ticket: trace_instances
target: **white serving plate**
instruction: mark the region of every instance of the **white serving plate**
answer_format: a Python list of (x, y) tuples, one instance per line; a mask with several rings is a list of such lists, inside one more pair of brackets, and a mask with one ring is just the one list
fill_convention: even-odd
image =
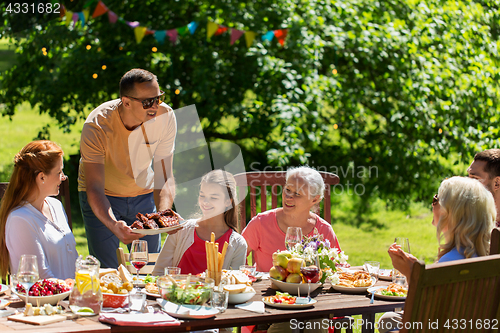
[(406, 300), (406, 297), (397, 296), (393, 296), (383, 295), (379, 293), (376, 292), (381, 289), (385, 289), (389, 286), (378, 286), (376, 287), (372, 287), (367, 290), (370, 294), (373, 292), (375, 292), (375, 298), (385, 300), (398, 301), (402, 301)]
[(183, 226), (184, 225), (180, 224), (172, 227), (153, 229), (131, 229), (131, 231), (138, 234), (147, 235), (154, 235), (168, 232), (178, 230), (183, 228)]
[[(270, 279), (275, 286), (279, 289), (284, 292), (287, 292), (292, 295), (298, 295), (299, 290), (301, 296), (307, 296), (309, 288), (308, 283), (290, 283), (281, 281), (271, 278)], [(318, 282), (319, 283), (310, 283), (310, 292), (312, 292), (322, 286), (322, 283)]]
[(229, 294), (228, 299), (228, 303), (231, 304), (239, 304), (244, 303), (250, 300), (256, 293), (254, 292), (245, 292), (247, 293)]
[[(51, 296), (29, 296), (28, 298), (28, 302), (35, 306), (40, 306), (48, 303), (52, 305), (55, 305), (60, 301), (64, 299), (70, 295), (71, 291)], [(11, 291), (24, 301), (26, 301), (26, 294), (24, 293), (18, 293), (17, 291), (13, 290)]]
[(309, 302), (310, 303), (300, 304), (290, 304), (274, 303), (267, 300), (267, 297), (265, 297), (261, 300), (267, 305), (272, 306), (278, 308), (286, 308), (290, 309), (305, 308), (313, 306), (317, 301), (316, 300), (311, 298)]
[(157, 299), (157, 303), (161, 306), (162, 310), (173, 317), (181, 319), (205, 319), (213, 317), (219, 313), (218, 310), (207, 306), (197, 305), (184, 305), (172, 303), (167, 301), (163, 299)]

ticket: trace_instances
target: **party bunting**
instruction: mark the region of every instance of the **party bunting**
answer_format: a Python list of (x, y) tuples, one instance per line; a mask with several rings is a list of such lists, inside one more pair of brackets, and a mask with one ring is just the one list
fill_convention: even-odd
[(77, 13), (73, 13), (72, 19), (73, 23), (74, 26), (78, 21), (79, 19), (79, 14)]
[(61, 20), (65, 17), (66, 11), (66, 9), (64, 5), (61, 5), (59, 15)]
[(169, 36), (169, 40), (170, 40), (172, 44), (176, 44), (175, 43), (177, 39), (178, 35), (177, 29), (170, 29), (172, 30), (167, 30), (167, 36)]
[(65, 15), (65, 24), (68, 25), (71, 21), (73, 16), (73, 12), (69, 11), (67, 11)]
[(245, 34), (246, 44), (249, 49), (252, 44), (255, 37), (256, 33), (251, 31), (246, 31)]
[(113, 24), (117, 22), (118, 17), (114, 12), (110, 11), (108, 11), (108, 16), (109, 22)]
[(282, 45), (280, 46), (284, 46), (286, 35), (287, 37), (288, 29), (278, 29), (280, 30), (275, 30), (274, 33), (275, 37), (279, 40), (277, 41)]
[(166, 35), (166, 31), (164, 30), (158, 30), (160, 31), (155, 31), (154, 34), (155, 39), (157, 40), (159, 44), (163, 45)]
[(85, 20), (85, 22), (88, 22), (88, 19), (90, 11), (89, 9), (86, 9), (82, 10)]
[(136, 39), (137, 43), (140, 43), (142, 40), (146, 32), (147, 28), (148, 27), (144, 27), (138, 26), (134, 28), (134, 32)]
[(82, 23), (82, 26), (85, 25), (86, 19), (85, 21), (85, 16), (83, 12), (78, 12), (78, 14), (79, 18)]
[(219, 26), (218, 24), (209, 21), (207, 24), (207, 40), (209, 40), (212, 36), (218, 30)]
[(134, 28), (139, 27), (140, 23), (137, 21), (132, 22), (126, 21), (125, 21), (127, 25), (128, 25), (132, 28)]
[(227, 31), (228, 29), (227, 27), (220, 25), (219, 26), (219, 27), (215, 33), (213, 34), (216, 36), (220, 35)]
[(195, 34), (194, 33), (198, 26), (198, 23), (194, 21), (188, 24), (188, 28), (191, 34)]
[(274, 37), (275, 35), (273, 31), (270, 31), (268, 32), (264, 35), (261, 37), (264, 42), (266, 40), (271, 41)]
[(180, 36), (183, 36), (187, 34), (189, 30), (187, 25), (183, 27), (177, 28), (177, 31)]
[(231, 29), (230, 45), (233, 45), (237, 39), (238, 40), (245, 32), (245, 31), (235, 29)]
[(104, 14), (109, 10), (105, 4), (101, 1), (99, 1), (92, 15), (92, 18), (95, 18), (100, 16)]

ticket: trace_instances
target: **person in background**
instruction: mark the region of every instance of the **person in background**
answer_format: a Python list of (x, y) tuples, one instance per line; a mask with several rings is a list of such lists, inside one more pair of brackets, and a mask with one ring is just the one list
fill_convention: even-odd
[(219, 252), (222, 252), (224, 242), (229, 243), (223, 265), (223, 269), (237, 269), (245, 263), (247, 250), (246, 243), (242, 236), (235, 231), (238, 223), (238, 207), (235, 201), (236, 195), (236, 183), (232, 174), (222, 170), (213, 170), (202, 177), (199, 194), (198, 203), (202, 214), (201, 218), (188, 220), (183, 224), (184, 228), (174, 235), (169, 235), (164, 244), (152, 273), (154, 275), (164, 275), (164, 267), (180, 267), (182, 274), (198, 274), (203, 272), (207, 269), (205, 241), (211, 241), (211, 233), (215, 233), (215, 240), (219, 245)]
[(63, 151), (55, 142), (45, 141), (34, 141), (28, 144), (15, 156), (14, 169), (7, 188), (1, 202), (0, 211), (0, 273), (3, 278), (9, 273), (16, 274), (21, 254), (32, 254), (37, 256), (39, 275), (40, 279), (53, 278), (63, 279), (75, 277), (75, 262), (77, 258), (76, 243), (68, 222), (62, 203), (53, 196), (59, 195), (59, 186), (66, 178), (63, 172)]
[(286, 175), (286, 183), (283, 190), (282, 197), (283, 207), (267, 211), (259, 214), (250, 221), (242, 233), (248, 245), (248, 253), (253, 250), (253, 258), (257, 265), (257, 271), (268, 272), (273, 265), (272, 254), (278, 250), (286, 250), (285, 239), (288, 227), (301, 227), (303, 235), (312, 236), (315, 228), (329, 242), (331, 247), (341, 251), (337, 238), (330, 224), (311, 211), (315, 205), (319, 205), (324, 196), (324, 180), (319, 172), (309, 167), (304, 166), (288, 169)]
[[(98, 259), (102, 267), (117, 268), (118, 264), (116, 253), (120, 240), (126, 245), (143, 236), (133, 232), (130, 227), (136, 219), (136, 213), (151, 213), (165, 210), (171, 207), (175, 196), (175, 185), (172, 169), (174, 146), (177, 129), (176, 119), (173, 110), (163, 102), (164, 94), (159, 88), (156, 76), (150, 72), (142, 69), (132, 69), (123, 75), (120, 81), (120, 98), (103, 103), (90, 113), (82, 129), (80, 150), (81, 154), (78, 182), (79, 199), (88, 241), (89, 253)], [(159, 234), (142, 237), (148, 242), (148, 252), (159, 253), (161, 240)]]
[[(437, 262), (439, 263), (488, 255), (491, 232), (496, 216), (495, 202), (491, 193), (477, 180), (469, 178), (455, 176), (443, 181), (440, 186), (438, 192), (434, 197), (432, 202), (433, 214), (432, 224), (436, 227), (439, 244)], [(408, 282), (411, 276), (413, 265), (418, 259), (406, 252), (393, 243), (388, 250), (393, 266), (406, 276)], [(398, 328), (402, 321), (403, 312), (390, 312), (384, 314), (379, 320), (379, 332), (384, 333)]]
[[(469, 177), (479, 180), (492, 194), (494, 199), (497, 212), (500, 208), (500, 149), (489, 149), (476, 154), (473, 161), (467, 170)], [(496, 227), (500, 227), (500, 214), (497, 214), (496, 223)]]

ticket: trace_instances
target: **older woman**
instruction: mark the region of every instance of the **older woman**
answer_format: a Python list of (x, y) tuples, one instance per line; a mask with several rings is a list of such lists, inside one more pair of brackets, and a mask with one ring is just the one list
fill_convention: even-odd
[(267, 211), (259, 214), (252, 219), (242, 233), (248, 245), (247, 252), (253, 251), (253, 257), (257, 265), (257, 270), (267, 272), (272, 266), (272, 254), (278, 250), (285, 250), (285, 238), (288, 227), (298, 227), (302, 228), (303, 235), (312, 235), (315, 228), (330, 242), (331, 247), (340, 248), (337, 238), (330, 224), (311, 211), (314, 206), (319, 204), (323, 198), (325, 185), (322, 176), (314, 169), (305, 166), (289, 169), (286, 174), (286, 182), (282, 195), (283, 207)]
[(66, 279), (75, 275), (75, 262), (77, 255), (75, 239), (69, 227), (66, 214), (60, 201), (52, 197), (58, 194), (60, 185), (66, 178), (63, 172), (63, 151), (55, 142), (45, 141), (34, 141), (26, 145), (15, 157), (14, 170), (0, 206), (0, 272), (3, 277), (9, 272), (16, 273), (21, 254), (33, 254), (37, 256), (40, 279), (55, 278)]
[[(437, 229), (437, 237), (440, 244), (437, 257), (437, 263), (488, 255), (490, 238), (496, 217), (495, 203), (492, 195), (478, 180), (464, 177), (452, 177), (442, 182), (437, 195), (434, 196), (432, 205), (433, 209), (433, 218), (432, 223)], [(394, 267), (404, 274), (408, 279), (411, 275), (413, 263), (418, 259), (403, 251), (399, 246), (392, 244), (388, 251)], [(379, 332), (385, 332), (397, 328), (397, 324), (402, 321), (402, 312), (398, 313), (389, 312), (382, 316), (379, 323)]]

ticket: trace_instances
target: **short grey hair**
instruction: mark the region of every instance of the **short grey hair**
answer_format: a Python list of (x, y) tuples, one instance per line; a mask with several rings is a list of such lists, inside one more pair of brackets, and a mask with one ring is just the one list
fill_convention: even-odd
[(320, 173), (316, 170), (310, 167), (306, 166), (301, 166), (299, 167), (289, 168), (286, 173), (286, 179), (287, 183), (290, 177), (295, 176), (299, 177), (304, 180), (307, 185), (309, 190), (309, 194), (313, 197), (320, 195), (320, 202), (324, 198), (325, 184), (323, 178)]

